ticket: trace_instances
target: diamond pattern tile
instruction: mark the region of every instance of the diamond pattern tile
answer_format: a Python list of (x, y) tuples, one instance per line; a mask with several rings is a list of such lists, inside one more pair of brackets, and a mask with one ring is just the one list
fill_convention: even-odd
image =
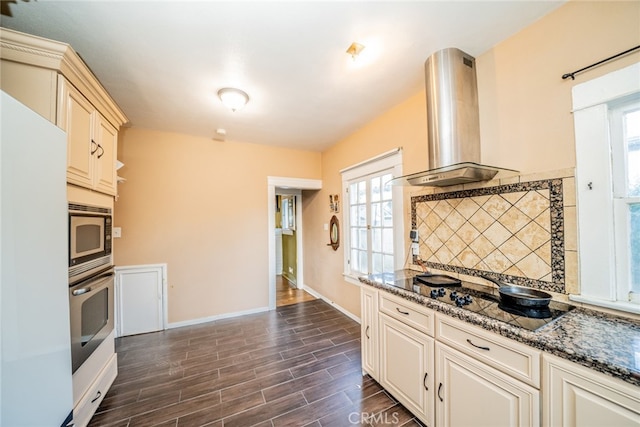
[(459, 237), (465, 242), (472, 242), (482, 234), (479, 231), (469, 223), (467, 221), (457, 229), (456, 234)]
[(480, 207), (477, 203), (472, 200), (472, 198), (464, 198), (455, 209), (466, 219), (470, 219), (472, 215), (476, 213)]
[(495, 248), (492, 244), (484, 235), (480, 235), (479, 237), (472, 242), (469, 246), (479, 257), (483, 259), (487, 257)]
[(482, 205), (484, 210), (488, 213), (495, 219), (500, 218), (510, 206), (510, 205), (504, 198), (499, 195), (493, 195)]
[(483, 232), (493, 224), (496, 222), (485, 210), (479, 209), (469, 218), (469, 222), (477, 229), (481, 232)]
[(530, 218), (534, 219), (542, 213), (545, 209), (549, 207), (549, 191), (545, 190), (546, 195), (544, 195), (538, 191), (529, 191), (520, 199), (515, 204), (522, 212)]
[(437, 228), (434, 232), (442, 242), (446, 242), (448, 240), (454, 235), (454, 231), (448, 226), (446, 222), (442, 222)]
[(536, 190), (417, 202), (415, 207), (416, 223), (419, 232), (421, 259), (434, 263), (500, 273), (539, 280), (551, 281), (551, 232), (550, 193), (548, 189)]
[(453, 207), (445, 200), (443, 200), (439, 202), (438, 203), (433, 210), (434, 211), (436, 215), (438, 215), (440, 219), (445, 220), (448, 215), (450, 214), (453, 209)]
[(517, 233), (521, 229), (530, 222), (530, 218), (524, 214), (521, 210), (516, 207), (510, 207), (498, 221), (513, 234)]
[(499, 247), (513, 235), (502, 225), (498, 222), (493, 222), (486, 230), (483, 234), (495, 247)]

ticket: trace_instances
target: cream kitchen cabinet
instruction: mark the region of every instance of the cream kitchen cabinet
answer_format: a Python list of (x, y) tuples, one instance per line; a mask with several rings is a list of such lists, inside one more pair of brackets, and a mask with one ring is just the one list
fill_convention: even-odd
[(363, 373), (369, 374), (373, 379), (379, 380), (378, 371), (378, 354), (379, 350), (378, 341), (378, 293), (374, 288), (361, 287), (361, 352)]
[(379, 383), (428, 426), (433, 426), (435, 421), (434, 406), (434, 339), (428, 335), (433, 335), (434, 314), (431, 310), (390, 294), (380, 292), (379, 297), (379, 378)]
[[(368, 287), (362, 287), (361, 294), (362, 312), (363, 372), (372, 372), (377, 361), (378, 382), (408, 409), (428, 426), (540, 426), (540, 351), (432, 310), (398, 296)], [(369, 343), (377, 322), (377, 340), (375, 346)]]
[(84, 96), (63, 77), (59, 76), (59, 93), (58, 126), (67, 132), (67, 182), (111, 195), (116, 195), (116, 171), (117, 131)]
[(566, 360), (545, 353), (543, 361), (543, 426), (587, 427), (614, 426), (619, 427), (640, 425), (640, 395), (637, 388), (629, 384)]
[(438, 342), (436, 346), (437, 409), (437, 426), (490, 426), (494, 427), (505, 426), (538, 426), (540, 421), (539, 414), (539, 391), (498, 371), (475, 359)]
[(429, 426), (433, 426), (435, 417), (434, 410), (434, 339), (399, 321), (381, 312), (379, 319), (380, 333), (380, 384), (386, 389), (408, 409)]
[(70, 184), (109, 195), (116, 195), (116, 162), (118, 129), (129, 121), (79, 56), (68, 44), (33, 36), (4, 28), (0, 28), (0, 88), (64, 130), (68, 133), (67, 179)]
[(444, 315), (437, 314), (435, 325), (436, 337), (437, 425), (442, 426), (538, 426), (540, 422), (540, 394), (539, 390), (540, 372), (540, 351)]

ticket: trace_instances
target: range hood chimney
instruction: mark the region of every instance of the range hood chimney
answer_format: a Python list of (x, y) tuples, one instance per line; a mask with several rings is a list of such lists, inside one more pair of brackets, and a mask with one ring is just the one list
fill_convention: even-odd
[(475, 58), (456, 48), (449, 48), (435, 52), (425, 61), (428, 138), (428, 170), (394, 179), (394, 184), (429, 186), (448, 186), (492, 179), (500, 170), (511, 170), (481, 165), (479, 119)]

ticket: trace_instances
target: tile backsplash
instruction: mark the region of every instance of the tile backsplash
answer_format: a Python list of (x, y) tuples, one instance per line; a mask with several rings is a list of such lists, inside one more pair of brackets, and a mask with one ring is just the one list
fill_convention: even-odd
[[(474, 276), (489, 272), (504, 281), (559, 293), (567, 293), (567, 271), (566, 254), (572, 260), (572, 254), (568, 254), (565, 239), (565, 209), (574, 199), (571, 194), (574, 189), (573, 173), (548, 173), (549, 178), (538, 176), (510, 178), (508, 185), (495, 180), (476, 188), (445, 192), (434, 190), (432, 194), (424, 194), (411, 197), (411, 226), (419, 232), (420, 259), (430, 268)], [(570, 282), (574, 282), (577, 271), (570, 270)], [(575, 218), (569, 218), (569, 222), (575, 224)], [(575, 215), (575, 208), (568, 210)]]

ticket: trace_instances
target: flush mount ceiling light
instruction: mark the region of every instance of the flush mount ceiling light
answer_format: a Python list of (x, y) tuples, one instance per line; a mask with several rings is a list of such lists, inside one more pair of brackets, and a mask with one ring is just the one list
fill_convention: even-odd
[(356, 42), (353, 42), (348, 48), (345, 52), (351, 55), (353, 60), (355, 61), (357, 57), (362, 51), (365, 47), (365, 46)]
[(223, 88), (218, 91), (218, 95), (224, 105), (232, 111), (234, 112), (242, 108), (248, 102), (249, 98), (246, 92), (236, 88)]

